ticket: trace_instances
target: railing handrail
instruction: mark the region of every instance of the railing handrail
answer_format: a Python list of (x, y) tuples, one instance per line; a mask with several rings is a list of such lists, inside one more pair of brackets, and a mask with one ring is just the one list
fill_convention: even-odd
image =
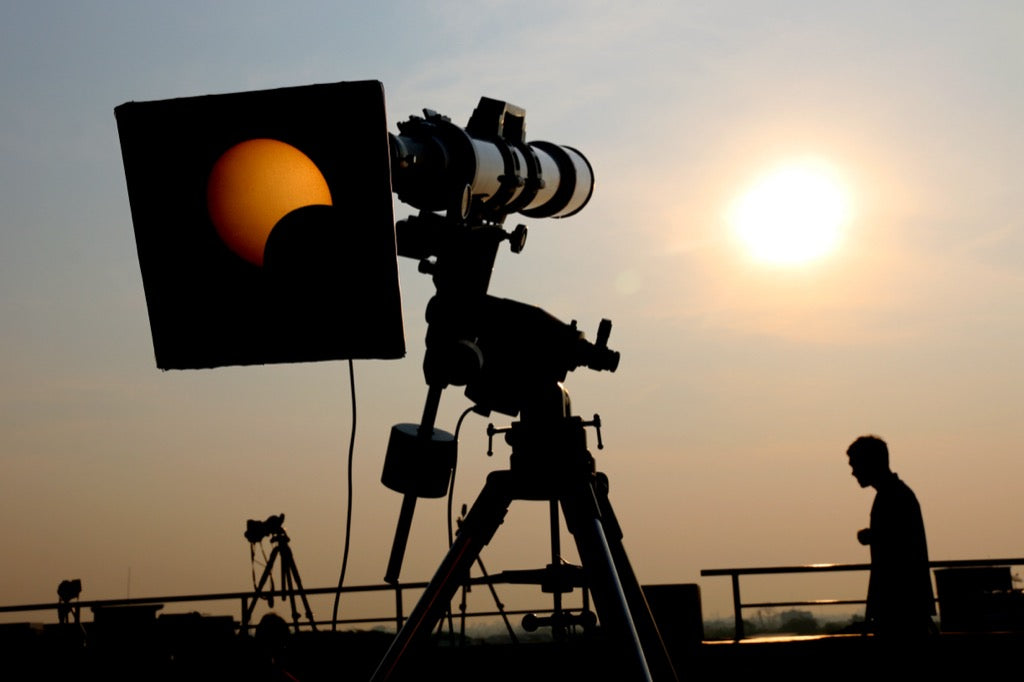
[(870, 570), (870, 564), (835, 564), (821, 563), (789, 566), (710, 569), (702, 569), (700, 573), (701, 577), (735, 575), (752, 575), (820, 572)]
[[(149, 597), (112, 599), (84, 600), (76, 600), (70, 603), (71, 607), (80, 608), (144, 605), (160, 603), (170, 603), (216, 601), (227, 601), (269, 596), (277, 597), (288, 597), (288, 590), (264, 590), (258, 593), (254, 591)], [(383, 584), (342, 587), (342, 593), (357, 592), (390, 591), (410, 589), (423, 589), (429, 584), (425, 582), (415, 583)], [(50, 602), (33, 604), (0, 606), (0, 613), (24, 611), (47, 610), (70, 605), (60, 602)], [(336, 587), (326, 587), (324, 588), (308, 588), (302, 591), (307, 595), (333, 594), (338, 591)], [(390, 617), (378, 619), (382, 621), (391, 619)]]
[[(765, 574), (816, 572), (863, 570), (870, 570), (870, 563), (845, 564), (831, 563), (820, 563), (791, 566), (708, 569), (701, 569), (700, 576), (746, 575)], [(1002, 558), (1000, 559), (956, 560), (933, 561), (929, 562), (929, 568), (984, 567), (989, 566), (1024, 565), (1024, 558)]]
[[(238, 622), (241, 631), (252, 627), (245, 618), (250, 602), (256, 599), (270, 597), (285, 599), (293, 594), (298, 595), (299, 591), (282, 590), (270, 590), (112, 599), (79, 600), (18, 605), (0, 605), (0, 613), (55, 610), (59, 613), (63, 610), (79, 612), (83, 609), (99, 607), (116, 607), (241, 600), (241, 617)], [(384, 623), (394, 620), (399, 628), (403, 620), (402, 592), (408, 590), (422, 590), (428, 587), (428, 582), (408, 582), (350, 586), (341, 587), (341, 593), (392, 592), (395, 596), (395, 614), (376, 617), (339, 618), (335, 621), (302, 622), (302, 626), (336, 623), (343, 624)], [(464, 581), (466, 586), (485, 585), (512, 585), (530, 582), (514, 571), (507, 571), (488, 576), (480, 576)], [(507, 609), (503, 607), (498, 610), (473, 611), (459, 612), (459, 618), (473, 618), (505, 615), (548, 614), (555, 612), (553, 608), (536, 608), (527, 610)], [(300, 590), (306, 596), (335, 594), (339, 591), (337, 587), (323, 587)], [(568, 611), (576, 607), (565, 607)]]
[[(734, 604), (735, 642), (745, 637), (742, 615), (743, 608), (767, 608), (783, 606), (815, 606), (861, 604), (866, 603), (866, 599), (850, 600), (816, 600), (793, 602), (759, 602), (743, 603), (740, 597), (739, 578), (743, 575), (770, 575), (821, 572), (854, 571), (870, 570), (871, 565), (866, 563), (848, 564), (821, 563), (792, 566), (710, 569), (702, 569), (700, 573), (702, 577), (731, 576)], [(929, 562), (929, 569), (944, 568), (962, 568), (1024, 565), (1024, 558), (1001, 558), (999, 559), (957, 560), (933, 561)]]

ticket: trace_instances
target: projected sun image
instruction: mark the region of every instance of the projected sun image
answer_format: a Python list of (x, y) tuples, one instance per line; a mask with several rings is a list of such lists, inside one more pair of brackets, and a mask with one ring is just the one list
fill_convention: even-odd
[(221, 239), (237, 254), (248, 262), (262, 267), (268, 236), (280, 219), (295, 209), (311, 205), (333, 205), (328, 185), (319, 169), (303, 152), (286, 143), (270, 139), (253, 139), (235, 145), (222, 155), (214, 165), (207, 184), (207, 200), (209, 215)]
[(772, 264), (789, 265), (807, 262), (828, 254), (838, 246), (849, 218), (849, 200), (843, 184), (829, 168), (821, 164), (802, 162), (780, 166), (761, 177), (734, 202), (729, 213), (729, 222), (736, 236), (756, 260)]

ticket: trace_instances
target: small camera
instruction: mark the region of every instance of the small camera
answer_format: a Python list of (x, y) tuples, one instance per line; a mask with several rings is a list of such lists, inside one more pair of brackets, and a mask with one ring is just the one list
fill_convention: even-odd
[(81, 579), (75, 579), (73, 580), (65, 580), (60, 583), (57, 589), (58, 596), (63, 603), (79, 597), (82, 589)]
[(251, 544), (256, 544), (262, 541), (266, 536), (278, 535), (284, 532), (283, 525), (284, 513), (277, 515), (271, 515), (265, 521), (253, 520), (247, 520), (244, 536)]

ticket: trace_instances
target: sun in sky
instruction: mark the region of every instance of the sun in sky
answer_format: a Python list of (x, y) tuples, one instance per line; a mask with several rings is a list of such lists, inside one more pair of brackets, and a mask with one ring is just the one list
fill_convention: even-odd
[(832, 167), (819, 161), (803, 160), (782, 163), (772, 168), (759, 177), (738, 196), (729, 208), (728, 221), (734, 234), (755, 260), (774, 265), (795, 265), (813, 261), (835, 250), (849, 221), (850, 200), (845, 184)]

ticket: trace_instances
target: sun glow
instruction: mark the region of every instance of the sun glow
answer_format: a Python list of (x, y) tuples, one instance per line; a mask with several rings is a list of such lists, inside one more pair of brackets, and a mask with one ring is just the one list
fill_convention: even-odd
[(731, 206), (728, 221), (739, 240), (756, 260), (771, 264), (790, 265), (808, 262), (832, 252), (840, 243), (843, 231), (849, 221), (849, 198), (843, 183), (831, 168), (822, 163), (805, 161), (784, 164), (773, 169), (754, 182)]

